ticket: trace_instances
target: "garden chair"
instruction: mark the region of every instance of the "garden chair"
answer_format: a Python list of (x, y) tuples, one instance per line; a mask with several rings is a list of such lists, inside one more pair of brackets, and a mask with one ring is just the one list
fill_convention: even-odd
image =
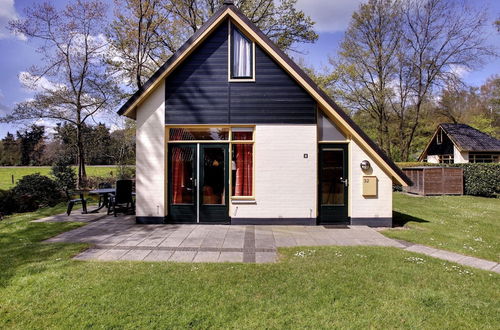
[(70, 197), (73, 195), (68, 192), (66, 192), (68, 199), (67, 211), (67, 215), (70, 216), (72, 209), (75, 204), (81, 203), (83, 211), (82, 214), (87, 214), (87, 202), (85, 198), (84, 199), (84, 195), (83, 191), (80, 191), (78, 192), (79, 198), (73, 199)]
[(128, 210), (130, 209), (135, 210), (135, 204), (133, 198), (133, 180), (117, 180), (116, 183), (116, 191), (114, 195), (110, 194), (109, 198), (108, 213), (109, 215), (112, 211), (115, 217), (117, 216), (117, 209), (121, 208), (122, 211)]
[[(98, 189), (103, 189), (112, 188), (112, 187), (111, 183), (106, 182), (102, 182), (98, 184)], [(106, 204), (107, 202), (109, 200), (102, 195), (99, 195), (98, 207), (104, 206), (103, 205), (103, 203)]]

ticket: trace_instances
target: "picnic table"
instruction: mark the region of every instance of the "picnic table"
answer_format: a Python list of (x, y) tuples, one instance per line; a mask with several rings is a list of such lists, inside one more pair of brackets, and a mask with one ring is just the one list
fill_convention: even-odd
[[(104, 207), (108, 205), (109, 201), (109, 195), (112, 194), (114, 195), (116, 193), (116, 189), (114, 188), (100, 188), (102, 189), (97, 189), (87, 192), (91, 195), (98, 195), (102, 197), (102, 203), (95, 209), (87, 212), (90, 213), (97, 213)], [(132, 196), (135, 196), (135, 192), (132, 192)]]

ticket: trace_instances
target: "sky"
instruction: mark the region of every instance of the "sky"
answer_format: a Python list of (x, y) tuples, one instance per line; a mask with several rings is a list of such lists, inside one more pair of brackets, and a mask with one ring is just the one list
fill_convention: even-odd
[[(36, 45), (28, 40), (24, 36), (14, 35), (6, 28), (7, 21), (22, 17), (23, 9), (38, 0), (0, 0), (0, 117), (11, 112), (17, 102), (21, 102), (32, 97), (33, 91), (26, 89), (21, 83), (22, 72), (24, 72), (32, 65), (39, 63), (42, 59), (36, 51)], [(315, 29), (319, 36), (318, 40), (313, 44), (302, 44), (297, 47), (301, 54), (295, 56), (303, 59), (306, 64), (319, 69), (328, 65), (328, 58), (335, 55), (353, 13), (362, 1), (358, 0), (298, 0), (298, 8), (302, 10), (316, 22)], [(463, 72), (463, 78), (466, 83), (472, 86), (480, 86), (489, 77), (494, 74), (500, 74), (500, 58), (490, 60), (482, 69), (471, 72)], [(491, 17), (491, 21), (500, 16), (500, 0), (468, 0), (474, 6), (487, 7)], [(0, 126), (0, 138), (4, 137), (7, 132), (14, 132), (25, 127), (25, 124), (3, 123)], [(487, 37), (491, 44), (500, 46), (500, 35), (492, 25)], [(63, 6), (69, 1), (65, 0), (52, 0), (58, 6)], [(108, 0), (111, 8), (113, 0)], [(41, 124), (49, 124), (44, 122), (37, 122)]]

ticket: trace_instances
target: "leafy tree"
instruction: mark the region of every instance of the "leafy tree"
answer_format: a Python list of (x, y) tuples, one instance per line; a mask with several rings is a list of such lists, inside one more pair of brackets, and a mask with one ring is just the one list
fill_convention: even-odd
[(0, 165), (5, 166), (14, 166), (20, 164), (21, 155), (20, 148), (19, 144), (14, 135), (8, 132), (2, 141), (3, 151), (0, 155)]
[(17, 137), (19, 141), (21, 156), (21, 161), (20, 165), (26, 166), (33, 165), (41, 165), (41, 160), (43, 155), (45, 144), (45, 129), (43, 126), (33, 125), (23, 132), (17, 132)]
[(481, 66), (488, 57), (495, 54), (492, 48), (487, 44), (485, 30), (487, 26), (487, 12), (470, 8), (462, 1), (433, 0), (424, 1), (416, 0), (370, 0), (354, 13), (350, 26), (346, 33), (337, 59), (332, 61), (339, 73), (340, 92), (337, 96), (347, 105), (356, 111), (364, 111), (370, 114), (370, 122), (378, 128), (375, 138), (384, 151), (395, 159), (406, 161), (416, 152), (413, 141), (420, 130), (427, 111), (432, 108), (433, 98), (442, 87), (447, 84), (460, 82), (460, 71), (472, 70)]
[(330, 61), (336, 67), (339, 78), (338, 82), (340, 90), (339, 97), (343, 103), (356, 112), (361, 110), (369, 115), (370, 121), (376, 128), (376, 140), (381, 148), (390, 156), (389, 134), (390, 100), (392, 91), (390, 85), (395, 76), (397, 63), (396, 56), (401, 37), (400, 31), (401, 27), (401, 7), (399, 1), (385, 0), (371, 0), (360, 6), (359, 10), (354, 13), (350, 24), (341, 43), (338, 58)]
[[(115, 0), (115, 18), (109, 27), (107, 35), (111, 45), (111, 58), (109, 62), (111, 71), (119, 74), (128, 85), (140, 88), (149, 77), (195, 32), (214, 14), (222, 4), (224, 0)], [(253, 22), (283, 50), (292, 50), (295, 43), (308, 42), (313, 42), (319, 37), (313, 30), (313, 21), (301, 11), (295, 8), (297, 0), (242, 0), (234, 2), (249, 18)]]
[(100, 112), (113, 107), (117, 93), (117, 85), (103, 67), (103, 56), (108, 43), (101, 33), (105, 30), (106, 7), (100, 0), (74, 0), (61, 10), (48, 2), (36, 3), (25, 9), (25, 18), (11, 21), (9, 25), (13, 32), (24, 35), (30, 40), (36, 40), (42, 43), (38, 50), (43, 56), (43, 66), (32, 66), (25, 78), (26, 84), (37, 91), (33, 99), (17, 104), (12, 115), (4, 117), (2, 121), (29, 120), (42, 118), (56, 120), (71, 124), (76, 128), (76, 156), (78, 164), (78, 180), (81, 185), (86, 175), (85, 165), (87, 148), (83, 140), (83, 127), (86, 122)]
[(71, 192), (76, 188), (77, 181), (77, 177), (75, 172), (71, 165), (72, 165), (71, 159), (64, 156), (61, 156), (56, 160), (54, 164), (51, 168), (51, 173), (54, 178), (57, 185), (60, 190), (65, 193), (65, 194), (69, 200)]

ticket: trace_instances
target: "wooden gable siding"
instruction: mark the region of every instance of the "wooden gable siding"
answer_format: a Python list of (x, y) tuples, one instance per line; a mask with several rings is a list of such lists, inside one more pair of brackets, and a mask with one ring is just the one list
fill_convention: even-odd
[[(433, 140), (429, 146), (427, 153), (427, 155), (437, 155), (454, 154), (454, 147), (453, 143), (447, 135), (447, 134), (443, 132), (443, 139), (441, 144), (437, 144), (437, 134), (433, 139)], [(438, 134), (440, 134), (439, 131)]]
[(227, 21), (222, 23), (166, 80), (166, 124), (261, 124), (265, 123), (274, 124), (278, 123), (291, 124), (316, 124), (316, 103), (311, 96), (290, 77), (286, 72), (257, 45), (255, 50), (256, 64), (256, 73), (255, 82), (228, 82), (228, 26)]

